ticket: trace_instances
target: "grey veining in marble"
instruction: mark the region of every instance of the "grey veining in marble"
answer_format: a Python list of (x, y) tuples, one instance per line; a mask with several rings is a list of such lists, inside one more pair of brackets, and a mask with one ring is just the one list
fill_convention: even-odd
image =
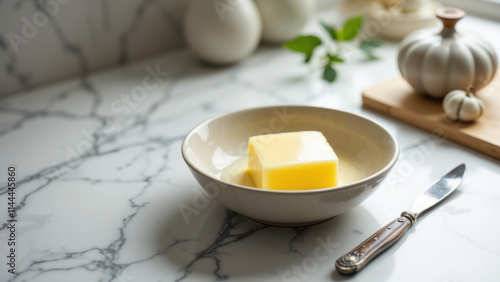
[(31, 0), (27, 1), (0, 1), (0, 95), (34, 87), (41, 84), (74, 76), (85, 77), (90, 71), (118, 64), (124, 64), (134, 59), (166, 51), (183, 45), (180, 25), (187, 1), (175, 0), (136, 0), (132, 1), (100, 0), (83, 1), (79, 0)]

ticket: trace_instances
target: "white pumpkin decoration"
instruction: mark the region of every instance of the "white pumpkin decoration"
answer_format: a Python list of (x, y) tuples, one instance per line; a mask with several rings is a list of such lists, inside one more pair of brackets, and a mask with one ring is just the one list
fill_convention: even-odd
[(262, 23), (257, 8), (252, 0), (191, 0), (186, 12), (184, 23), (184, 34), (189, 47), (199, 58), (207, 62), (217, 64), (229, 64), (238, 62), (250, 56), (256, 49), (260, 41), (262, 30)]
[(458, 20), (465, 16), (465, 11), (453, 8), (441, 8), (436, 11), (436, 16), (443, 21), (443, 28), (439, 33), (432, 29), (419, 30), (409, 35), (401, 42), (398, 57), (398, 66), (402, 75), (413, 87), (417, 92), (427, 94), (434, 98), (442, 98), (449, 92), (456, 89), (467, 90), (471, 88), (478, 90), (484, 87), (493, 79), (497, 69), (497, 57), (494, 50), (489, 43), (474, 34), (457, 32), (454, 27)]
[(313, 14), (314, 12), (315, 1), (311, 0), (255, 0), (255, 4), (257, 5), (262, 21), (263, 26), (262, 41), (270, 43), (282, 43), (292, 39), (299, 34)]
[(467, 122), (474, 121), (482, 115), (484, 111), (484, 103), (479, 99), (473, 95), (470, 91), (466, 92), (462, 90), (455, 90), (448, 93), (445, 97), (443, 101), (443, 108), (447, 116), (451, 119), (455, 121), (460, 121)]

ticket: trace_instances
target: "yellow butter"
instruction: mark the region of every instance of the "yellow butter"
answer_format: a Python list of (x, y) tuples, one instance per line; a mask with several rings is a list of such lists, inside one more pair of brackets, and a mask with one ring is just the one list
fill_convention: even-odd
[(315, 131), (297, 132), (253, 136), (249, 139), (248, 158), (248, 169), (257, 187), (266, 189), (285, 190), (305, 190), (332, 187), (338, 185), (338, 159), (335, 153), (321, 132)]

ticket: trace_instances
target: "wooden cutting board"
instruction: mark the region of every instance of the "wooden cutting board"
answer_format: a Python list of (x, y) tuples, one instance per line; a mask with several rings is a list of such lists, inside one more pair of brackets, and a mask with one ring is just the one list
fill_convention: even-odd
[(479, 119), (472, 123), (459, 123), (449, 120), (445, 115), (442, 108), (442, 101), (433, 100), (427, 97), (415, 93), (411, 86), (401, 77), (385, 82), (365, 90), (362, 95), (364, 105), (392, 116), (444, 137), (450, 139), (474, 149), (500, 159), (500, 75), (497, 75), (494, 81), (490, 83), (487, 87), (478, 92), (476, 95), (484, 101), (486, 108), (484, 114)]

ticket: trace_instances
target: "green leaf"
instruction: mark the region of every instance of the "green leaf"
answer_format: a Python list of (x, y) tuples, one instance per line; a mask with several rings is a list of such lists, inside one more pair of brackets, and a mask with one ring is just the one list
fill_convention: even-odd
[(380, 58), (374, 54), (371, 49), (365, 49), (367, 50), (360, 49), (365, 53), (367, 60), (372, 61), (377, 60)]
[(292, 51), (303, 53), (306, 55), (304, 62), (307, 63), (311, 60), (314, 51), (316, 47), (322, 44), (322, 41), (317, 37), (312, 35), (309, 35), (305, 36), (300, 36), (290, 41), (286, 42), (283, 46), (288, 49)]
[(347, 40), (346, 41), (354, 39), (358, 34), (361, 29), (363, 18), (362, 16), (356, 16), (358, 17), (354, 17), (347, 20), (343, 27), (342, 34), (343, 40)]
[(331, 65), (331, 63), (340, 63), (344, 62), (344, 60), (338, 56), (336, 55), (327, 54), (328, 62), (329, 65)]
[(336, 80), (337, 74), (335, 69), (329, 65), (325, 65), (323, 75), (323, 79), (329, 82), (332, 82)]
[(309, 53), (307, 54), (306, 55), (304, 61), (304, 63), (309, 63), (312, 57), (313, 53)]
[(306, 54), (311, 54), (317, 46), (321, 45), (322, 41), (317, 37), (313, 35), (308, 35), (306, 36), (300, 36), (285, 43), (284, 44), (283, 46), (288, 49), (292, 51), (298, 52)]
[(379, 40), (375, 39), (366, 39), (361, 42), (359, 46), (359, 49), (364, 52), (367, 58), (367, 60), (377, 60), (380, 58), (377, 56), (373, 53), (373, 49), (374, 49), (383, 45), (383, 42)]
[(336, 31), (334, 27), (325, 23), (321, 21), (320, 22), (320, 23), (322, 26), (327, 32), (334, 41), (336, 41), (338, 39)]
[(383, 42), (380, 40), (372, 38), (370, 38), (362, 41), (359, 46), (361, 49), (368, 48), (375, 48), (379, 47), (383, 45)]

